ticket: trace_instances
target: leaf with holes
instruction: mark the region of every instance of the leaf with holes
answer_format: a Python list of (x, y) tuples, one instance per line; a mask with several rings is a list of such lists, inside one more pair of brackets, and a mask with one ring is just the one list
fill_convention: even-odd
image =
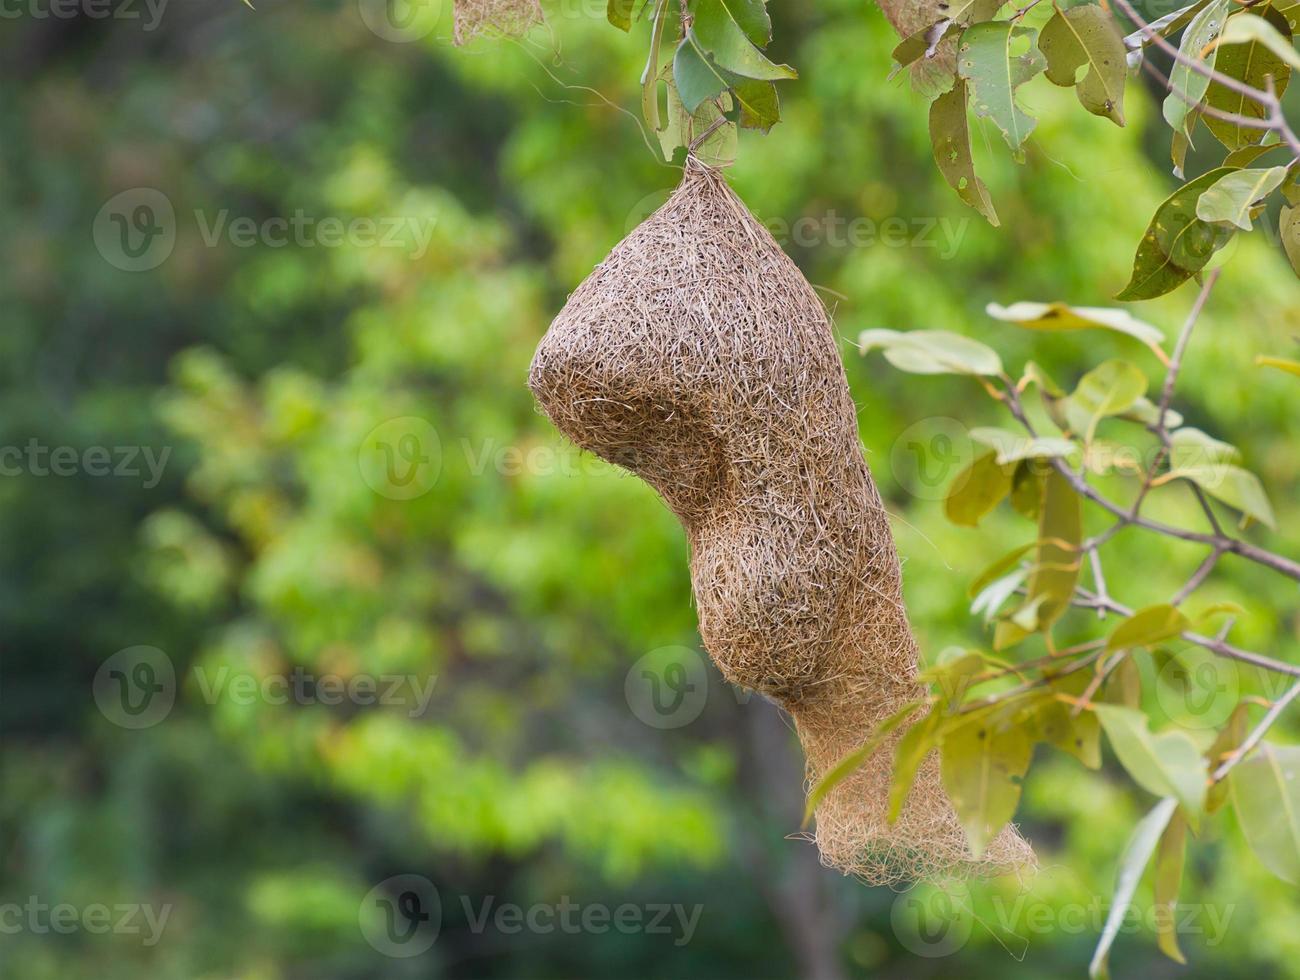
[[(1244, 43), (1218, 46), (1215, 69), (1222, 74), (1259, 90), (1265, 90), (1267, 77), (1272, 79), (1277, 96), (1281, 97), (1287, 88), (1292, 68), (1265, 44), (1256, 40), (1249, 40)], [(1262, 120), (1268, 115), (1268, 109), (1255, 100), (1216, 81), (1211, 81), (1204, 96), (1207, 105), (1224, 113)], [(1244, 125), (1237, 121), (1206, 114), (1204, 118), (1205, 125), (1220, 142), (1230, 150), (1261, 143), (1268, 129)], [(1269, 8), (1266, 14), (1268, 20), (1289, 39), (1290, 27), (1286, 18)], [(1232, 19), (1252, 14), (1240, 13), (1229, 17), (1224, 32), (1233, 31)]]
[(1197, 219), (1196, 208), (1200, 194), (1230, 172), (1231, 168), (1217, 168), (1185, 184), (1162, 203), (1153, 217), (1136, 252), (1131, 281), (1116, 298), (1122, 301), (1150, 299), (1166, 294), (1198, 273), (1216, 252), (1227, 244), (1235, 229)]
[[(1036, 32), (1004, 22), (986, 22), (973, 25), (964, 31), (959, 42), (958, 71), (960, 76), (970, 82), (977, 116), (990, 118), (1002, 133), (1007, 143), (1017, 154), (1021, 154), (1021, 148), (1037, 122), (1020, 108), (1016, 100), (1016, 89), (1046, 68), (1046, 61), (1036, 45)], [(1013, 43), (1028, 41), (1028, 50), (1018, 55), (1012, 53)]]
[[(1123, 103), (1127, 71), (1125, 46), (1112, 17), (1100, 7), (1089, 4), (1056, 11), (1039, 34), (1038, 45), (1047, 63), (1046, 76), (1054, 84), (1065, 87), (1075, 86), (1079, 102), (1091, 113), (1108, 118), (1120, 126), (1124, 126)], [(1087, 66), (1086, 74), (1076, 81), (1079, 69)]]
[(995, 227), (1000, 224), (986, 186), (975, 173), (967, 114), (967, 86), (965, 80), (958, 78), (951, 90), (940, 95), (932, 102), (929, 113), (929, 130), (935, 160), (945, 180), (957, 193), (960, 199), (981, 214)]
[[(1196, 71), (1180, 59), (1174, 64), (1170, 76), (1170, 91), (1163, 104), (1162, 110), (1165, 120), (1175, 132), (1190, 135), (1194, 119), (1188, 117), (1204, 97), (1210, 81), (1207, 76)], [(1183, 58), (1199, 62), (1207, 69), (1215, 68), (1216, 52), (1213, 48), (1206, 55), (1201, 53), (1221, 34), (1229, 8), (1229, 0), (1217, 0), (1200, 11), (1192, 20), (1184, 33), (1180, 46), (1180, 54)]]

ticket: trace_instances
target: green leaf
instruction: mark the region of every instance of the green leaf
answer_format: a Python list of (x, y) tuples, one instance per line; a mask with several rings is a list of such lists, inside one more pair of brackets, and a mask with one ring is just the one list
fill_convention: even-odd
[(768, 81), (741, 79), (734, 79), (732, 89), (733, 98), (740, 107), (739, 125), (743, 128), (767, 132), (780, 120), (780, 105), (775, 83)]
[(679, 43), (673, 62), (673, 78), (677, 94), (688, 113), (694, 113), (705, 100), (717, 97), (729, 87), (727, 81), (717, 67), (711, 63), (689, 34)]
[(1238, 821), (1252, 850), (1269, 871), (1292, 885), (1300, 884), (1300, 746), (1282, 746), (1263, 742), (1251, 756), (1236, 766), (1229, 775), (1230, 793)]
[(978, 575), (968, 588), (968, 597), (973, 599), (997, 579), (1001, 578), (1008, 572), (1017, 565), (1021, 558), (1035, 546), (1035, 542), (1031, 542), (1012, 550), (989, 565)]
[(635, 4), (635, 0), (608, 0), (607, 11), (607, 18), (610, 24), (626, 32), (630, 32), (631, 24), (631, 17)]
[(945, 500), (945, 513), (949, 520), (961, 526), (976, 527), (981, 518), (995, 507), (1011, 490), (1011, 472), (1009, 468), (998, 463), (995, 453), (987, 453), (976, 459), (964, 470), (956, 476)]
[(1065, 397), (1065, 392), (1044, 369), (1034, 361), (1028, 361), (1025, 366), (1021, 385), (1022, 389), (1028, 383), (1036, 383), (1045, 397), (1059, 399)]
[(975, 173), (967, 114), (967, 89), (965, 80), (958, 77), (950, 91), (940, 95), (932, 102), (929, 113), (929, 132), (935, 160), (945, 180), (957, 193), (960, 199), (981, 214), (995, 227), (1000, 223), (985, 185)]
[(852, 752), (843, 759), (815, 785), (808, 795), (803, 821), (805, 825), (811, 820), (818, 805), (839, 783), (853, 774), (874, 755), (886, 738), (915, 712), (917, 708), (925, 703), (924, 699), (916, 699), (909, 702), (879, 724), (873, 733), (862, 746)]
[[(663, 138), (661, 132), (663, 128), (659, 113), (658, 84), (662, 77), (659, 64), (668, 0), (656, 0), (652, 21), (651, 41), (647, 58), (640, 81), (642, 89), (642, 114), (647, 124), (660, 138), (662, 147)], [(671, 159), (672, 149), (665, 152), (665, 158)]]
[(1028, 584), (1027, 604), (1037, 603), (1036, 629), (1043, 629), (1055, 622), (1069, 606), (1079, 572), (1080, 558), (1078, 547), (1082, 535), (1081, 500), (1065, 476), (1052, 468), (1044, 480), (1038, 544), (1035, 565)]
[(1154, 914), (1158, 948), (1168, 957), (1181, 964), (1185, 964), (1186, 960), (1179, 947), (1176, 923), (1176, 906), (1184, 871), (1187, 823), (1181, 812), (1175, 812), (1160, 838), (1155, 863), (1154, 899), (1155, 905)]
[(1081, 104), (1093, 114), (1109, 118), (1118, 125), (1124, 126), (1123, 104), (1127, 67), (1125, 46), (1110, 14), (1099, 6), (1089, 4), (1056, 11), (1043, 28), (1037, 43), (1047, 62), (1046, 75), (1053, 84), (1066, 87), (1075, 86), (1078, 69), (1086, 65), (1088, 70), (1085, 76), (1077, 82), (1076, 94)]
[(1283, 34), (1276, 26), (1263, 18), (1248, 12), (1242, 12), (1229, 18), (1226, 26), (1217, 42), (1220, 47), (1246, 43), (1257, 42), (1278, 58), (1294, 68), (1300, 68), (1300, 58), (1287, 35)]
[(1043, 482), (1036, 466), (1026, 461), (1018, 465), (1013, 476), (1010, 498), (1013, 508), (1022, 515), (1036, 522), (1040, 516), (1043, 490)]
[(1239, 511), (1247, 518), (1257, 520), (1271, 528), (1276, 528), (1274, 513), (1261, 483), (1253, 473), (1240, 467), (1228, 464), (1211, 462), (1181, 467), (1175, 471), (1178, 476), (1190, 480), (1210, 495)]
[(1050, 745), (1075, 757), (1087, 768), (1095, 770), (1101, 767), (1100, 738), (1100, 725), (1094, 713), (1085, 711), (1075, 714), (1071, 705), (1057, 697), (1057, 693), (1067, 694), (1074, 698), (1081, 696), (1089, 682), (1089, 675), (1084, 671), (1077, 671), (1050, 682), (1048, 690), (1036, 705), (1026, 721), (1034, 739)]
[(1139, 710), (1113, 704), (1094, 704), (1093, 708), (1121, 764), (1139, 786), (1159, 796), (1173, 796), (1181, 803), (1193, 825), (1204, 807), (1207, 774), (1205, 761), (1195, 743), (1185, 732), (1177, 729), (1153, 735), (1149, 730), (1147, 716)]
[(1135, 709), (1140, 708), (1142, 683), (1141, 673), (1134, 658), (1124, 653), (1117, 667), (1112, 670), (1103, 685), (1100, 700), (1104, 703)]
[(966, 832), (973, 858), (979, 859), (988, 843), (1014, 815), (1021, 793), (1021, 785), (1032, 758), (1032, 744), (1024, 729), (1017, 726), (1003, 729), (976, 712), (973, 719), (945, 731), (940, 749), (940, 768), (943, 785)]
[[(1164, 101), (1162, 109), (1165, 120), (1176, 133), (1180, 132), (1190, 135), (1191, 127), (1188, 123), (1189, 112), (1203, 99), (1210, 80), (1180, 60), (1174, 63), (1170, 76), (1170, 92)], [(1228, 14), (1229, 0), (1217, 0), (1204, 8), (1194, 17), (1184, 33), (1180, 46), (1180, 54), (1189, 59), (1199, 61), (1207, 68), (1214, 68), (1217, 53), (1212, 48), (1205, 57), (1201, 53), (1212, 43), (1222, 30)]]
[[(676, 147), (689, 145), (697, 135), (710, 130), (714, 123), (730, 111), (732, 104), (730, 95), (725, 91), (699, 105), (694, 112), (689, 112), (680, 99), (675, 82), (667, 77), (667, 119), (658, 134), (665, 156), (671, 157)], [(737, 143), (737, 130), (734, 123), (725, 121), (697, 146), (694, 152), (697, 158), (713, 167), (725, 167), (734, 162)], [(665, 77), (673, 74), (672, 66), (665, 70)]]
[(902, 332), (879, 328), (863, 331), (859, 337), (859, 344), (864, 354), (878, 348), (882, 349), (885, 357), (895, 367), (912, 373), (927, 374), (999, 375), (1002, 371), (1002, 365), (997, 353), (986, 345), (961, 335), (941, 330), (925, 330)]
[(1173, 432), (1170, 437), (1170, 468), (1175, 471), (1185, 467), (1206, 466), (1220, 464), (1234, 464), (1240, 462), (1240, 451), (1234, 446), (1216, 439), (1202, 431), (1193, 427), (1182, 427)]
[(1155, 298), (1169, 292), (1189, 279), (1203, 268), (1215, 252), (1226, 244), (1233, 234), (1232, 228), (1202, 221), (1196, 217), (1196, 205), (1201, 193), (1231, 171), (1227, 168), (1217, 168), (1185, 184), (1162, 203), (1153, 217), (1136, 252), (1131, 281), (1117, 297), (1121, 302)]
[(907, 66), (924, 57), (932, 57), (936, 48), (945, 37), (958, 33), (968, 24), (991, 20), (1004, 4), (1004, 0), (951, 0), (953, 2), (939, 5), (945, 16), (928, 24), (904, 38), (893, 50), (892, 56), (896, 64), (896, 70)]
[(890, 825), (896, 822), (914, 781), (917, 772), (924, 759), (934, 747), (941, 717), (933, 711), (911, 727), (900, 739), (896, 748), (889, 798), (889, 809), (887, 820)]
[(1102, 418), (1117, 415), (1129, 410), (1146, 391), (1148, 384), (1146, 377), (1133, 363), (1119, 359), (1110, 359), (1083, 376), (1066, 402), (1066, 413), (1071, 428), (1088, 442), (1092, 441), (1097, 426)]
[[(1127, 410), (1118, 416), (1149, 426), (1155, 426), (1158, 421), (1158, 410), (1156, 405), (1144, 396), (1140, 398)], [(1175, 428), (1183, 423), (1183, 417), (1179, 413), (1171, 409), (1165, 409), (1164, 424), (1166, 428)]]
[(1300, 362), (1282, 358), (1266, 355), (1258, 355), (1255, 361), (1256, 365), (1273, 367), (1285, 371), (1294, 375), (1300, 376)]
[[(1009, 146), (1018, 153), (1037, 122), (1019, 108), (1015, 96), (1015, 89), (1046, 68), (1046, 62), (1035, 44), (1035, 32), (1003, 22), (986, 22), (973, 25), (963, 32), (959, 43), (958, 74), (970, 82), (977, 116), (990, 118), (1002, 133)], [(1012, 40), (1028, 38), (1029, 50), (1020, 56), (1011, 54)]]
[(970, 430), (970, 436), (973, 440), (989, 446), (996, 451), (998, 464), (1002, 465), (1027, 459), (1067, 458), (1079, 453), (1079, 447), (1069, 440), (1055, 437), (1031, 437), (996, 427), (977, 427)]
[(1089, 977), (1093, 980), (1106, 980), (1109, 976), (1107, 960), (1109, 952), (1124, 920), (1144, 871), (1177, 807), (1177, 800), (1165, 797), (1137, 824), (1122, 853), (1116, 885), (1111, 901), (1110, 909), (1097, 946), (1089, 965)]
[(934, 666), (920, 672), (917, 677), (920, 682), (935, 687), (945, 710), (950, 710), (963, 701), (975, 677), (982, 673), (988, 665), (986, 658), (979, 651), (967, 651), (960, 648), (950, 648), (944, 652), (947, 657)]
[(1226, 174), (1202, 193), (1197, 202), (1197, 216), (1201, 221), (1226, 222), (1247, 231), (1252, 229), (1251, 211), (1253, 207), (1279, 186), (1289, 170), (1285, 165), (1271, 168), (1240, 170)]
[(770, 24), (759, 24), (758, 12), (765, 22), (767, 16), (762, 4), (751, 0), (698, 0), (690, 6), (694, 19), (688, 35), (718, 67), (749, 79), (768, 80), (797, 78), (797, 72), (788, 65), (772, 63), (755, 45), (750, 32), (770, 32)]
[[(1225, 762), (1229, 754), (1237, 751), (1246, 738), (1248, 719), (1248, 704), (1238, 703), (1206, 754), (1211, 773)], [(1228, 801), (1231, 778), (1211, 783), (1207, 791), (1206, 808), (1207, 813), (1214, 813)]]
[(1149, 347), (1158, 348), (1164, 340), (1164, 334), (1160, 329), (1133, 316), (1125, 310), (1087, 307), (1073, 307), (1060, 302), (1045, 303), (1029, 302), (1018, 302), (1006, 307), (993, 303), (986, 305), (986, 313), (993, 318), (1034, 330), (1053, 331), (1073, 331), (1092, 328), (1112, 330), (1134, 338)]
[[(1289, 82), (1291, 67), (1264, 44), (1250, 39), (1244, 43), (1218, 47), (1215, 68), (1224, 75), (1263, 91), (1267, 78), (1272, 77), (1278, 98), (1283, 95)], [(1204, 96), (1206, 104), (1225, 113), (1259, 119), (1265, 118), (1268, 110), (1256, 101), (1215, 81), (1211, 81)], [(1236, 150), (1248, 145), (1260, 144), (1268, 130), (1241, 125), (1237, 122), (1206, 114), (1204, 120), (1206, 127), (1228, 150)], [(1266, 8), (1266, 15), (1275, 26), (1289, 36), (1290, 28), (1285, 18), (1275, 11)], [(1240, 12), (1229, 17), (1225, 31), (1233, 30), (1232, 21), (1238, 17), (1255, 15)]]
[(1191, 623), (1183, 613), (1170, 604), (1159, 604), (1143, 608), (1121, 623), (1109, 636), (1106, 647), (1107, 652), (1150, 646), (1180, 634), (1191, 627)]
[(1295, 274), (1300, 275), (1300, 207), (1288, 206), (1282, 206), (1279, 217), (1279, 231), (1284, 251)]

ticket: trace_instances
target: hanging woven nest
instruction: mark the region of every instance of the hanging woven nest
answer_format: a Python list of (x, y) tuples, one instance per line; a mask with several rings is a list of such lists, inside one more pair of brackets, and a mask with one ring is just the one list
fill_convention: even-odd
[(538, 0), (454, 0), (454, 44), (461, 46), (480, 35), (517, 38), (522, 36), (533, 27), (543, 22), (543, 16)]
[[(684, 524), (691, 545), (691, 574), (703, 644), (728, 680), (773, 699), (792, 715), (806, 753), (808, 780), (816, 781), (870, 736), (880, 721), (923, 693), (916, 679), (916, 648), (902, 601), (900, 568), (885, 510), (863, 458), (853, 402), (826, 311), (801, 272), (716, 172), (689, 157), (683, 181), (664, 206), (626, 237), (574, 292), (538, 347), (528, 381), (545, 414), (576, 444), (636, 473), (654, 487)], [(899, 820), (888, 826), (886, 812), (895, 738), (825, 798), (817, 808), (815, 837), (823, 862), (874, 883), (953, 875), (1003, 873), (1033, 862), (1032, 851), (1012, 826), (1002, 830), (976, 862), (940, 782), (936, 755), (924, 761)]]

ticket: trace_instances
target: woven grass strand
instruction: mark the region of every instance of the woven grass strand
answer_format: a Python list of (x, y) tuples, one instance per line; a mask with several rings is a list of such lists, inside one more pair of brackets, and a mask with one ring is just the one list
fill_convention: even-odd
[[(762, 693), (790, 712), (806, 753), (808, 787), (866, 739), (879, 721), (922, 693), (916, 679), (917, 650), (903, 604), (900, 566), (883, 505), (864, 460), (852, 398), (826, 310), (800, 271), (717, 173), (690, 157), (681, 183), (664, 206), (629, 234), (572, 294), (536, 350), (528, 382), (544, 413), (574, 443), (637, 474), (655, 488), (685, 526), (691, 549), (690, 569), (703, 644), (728, 681)], [(1033, 864), (1032, 850), (1012, 826), (1002, 830), (978, 861), (971, 859), (962, 829), (940, 783), (937, 756), (926, 759), (898, 821), (889, 827), (886, 812), (894, 739), (818, 805), (814, 837), (823, 863), (877, 885), (907, 880), (1007, 873)]]

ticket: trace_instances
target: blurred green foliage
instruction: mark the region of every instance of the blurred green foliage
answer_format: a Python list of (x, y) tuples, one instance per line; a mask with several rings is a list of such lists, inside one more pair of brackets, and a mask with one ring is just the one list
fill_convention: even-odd
[[(629, 38), (605, 24), (603, 4), (558, 3), (529, 41), (450, 47), (451, 4), (434, 2), (435, 30), (406, 44), (368, 30), (373, 4), (265, 2), (167, 6), (154, 31), (133, 20), (24, 16), (4, 21), (0, 112), (2, 445), (172, 447), (159, 485), (125, 477), (6, 475), (0, 484), (2, 586), (0, 822), (5, 849), (0, 903), (150, 903), (172, 907), (161, 941), (26, 929), (0, 936), (0, 973), (17, 978), (317, 978), (463, 976), (932, 976), (1082, 973), (1096, 929), (998, 925), (1017, 883), (976, 887), (980, 924), (952, 959), (918, 959), (890, 923), (897, 899), (820, 870), (798, 830), (802, 771), (791, 737), (771, 707), (730, 691), (711, 668), (704, 714), (678, 729), (650, 728), (628, 710), (623, 681), (637, 658), (663, 645), (697, 646), (682, 532), (648, 487), (568, 447), (537, 415), (523, 382), (533, 347), (569, 290), (675, 183), (676, 171), (655, 160), (635, 122), (644, 23)], [(1099, 305), (1123, 285), (1146, 219), (1171, 187), (1160, 147), (1144, 145), (1155, 103), (1131, 96), (1126, 130), (1081, 114), (1069, 90), (1025, 93), (1041, 122), (1019, 167), (976, 129), (976, 152), (1004, 225), (994, 230), (959, 202), (933, 169), (922, 101), (886, 75), (895, 39), (874, 7), (824, 0), (816, 4), (773, 3), (773, 58), (799, 66), (801, 81), (782, 86), (783, 121), (767, 138), (744, 133), (732, 183), (826, 296), (844, 338), (871, 326), (944, 328), (980, 337), (1014, 367), (1033, 357), (1065, 383), (1112, 355), (1156, 361), (1122, 336), (1029, 333), (984, 317), (985, 303), (1040, 298)], [(1273, 496), (1280, 552), (1300, 552), (1295, 379), (1253, 367), (1256, 353), (1287, 354), (1300, 327), (1300, 292), (1275, 250), (1250, 237), (1238, 243), (1188, 360), (1177, 403), (1190, 422), (1238, 444)], [(987, 644), (964, 587), (990, 559), (1033, 533), (1000, 512), (972, 532), (947, 525), (940, 501), (914, 498), (893, 474), (890, 447), (919, 418), (1000, 422), (963, 379), (915, 379), (844, 346), (867, 454), (895, 521), (909, 607), (924, 650)], [(1107, 899), (1122, 839), (1146, 807), (1113, 763), (1096, 775), (1061, 757), (1036, 765), (1019, 816), (1045, 867), (1028, 896), (1046, 909)], [(1182, 937), (1195, 976), (1300, 975), (1295, 895), (1255, 863), (1235, 832), (1211, 829), (1194, 843), (1186, 899), (1232, 911), (1225, 933)], [(646, 933), (500, 934), (473, 926), (483, 896), (502, 902), (704, 906), (690, 943)], [(424, 956), (388, 959), (362, 938), (358, 909), (373, 886), (402, 872), (427, 876), (442, 894), (442, 934)], [(137, 186), (163, 191), (176, 210), (175, 250), (156, 270), (123, 273), (97, 251), (91, 225), (110, 197)], [(163, 649), (177, 669), (177, 704), (157, 726), (129, 731), (95, 708), (95, 674), (111, 653), (141, 643)], [(293, 673), (403, 676), (434, 684), (429, 702), (367, 707), (240, 698), (217, 677), (273, 678)], [(403, 247), (205, 243), (217, 219), (401, 217)], [(1299, 637), (1294, 585), (1227, 561), (1210, 590), (1245, 607), (1241, 642), (1293, 658)], [(364, 448), (378, 426), (412, 416), (433, 425), (438, 475), (423, 495), (403, 501), (373, 489)], [(1196, 551), (1124, 534), (1114, 542), (1117, 593), (1166, 595), (1195, 564)], [(1149, 934), (1124, 934), (1111, 960), (1123, 975), (1165, 969)], [(847, 243), (847, 221), (896, 219), (908, 229), (904, 245)], [(1186, 289), (1137, 309), (1172, 334), (1191, 301)]]

